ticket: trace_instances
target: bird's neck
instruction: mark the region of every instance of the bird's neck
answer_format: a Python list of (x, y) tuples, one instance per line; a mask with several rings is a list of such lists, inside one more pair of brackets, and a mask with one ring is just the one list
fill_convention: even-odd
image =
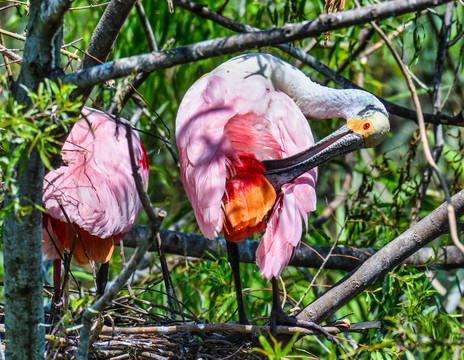
[(314, 82), (302, 72), (286, 62), (285, 73), (279, 72), (273, 79), (273, 83), (276, 89), (286, 93), (297, 105), (306, 117), (314, 119), (342, 118), (349, 119), (356, 115), (368, 104), (377, 104), (378, 100), (372, 95), (364, 91), (353, 89), (336, 89), (320, 85)]

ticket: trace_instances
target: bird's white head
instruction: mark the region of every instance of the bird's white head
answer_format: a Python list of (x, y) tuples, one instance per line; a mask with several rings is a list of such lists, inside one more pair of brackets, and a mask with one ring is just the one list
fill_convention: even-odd
[(386, 137), (390, 129), (390, 124), (386, 113), (383, 107), (380, 109), (374, 106), (368, 106), (352, 118), (348, 120), (346, 127), (350, 129), (354, 133), (360, 135), (364, 141), (364, 146), (362, 147), (369, 148), (374, 147), (381, 143)]

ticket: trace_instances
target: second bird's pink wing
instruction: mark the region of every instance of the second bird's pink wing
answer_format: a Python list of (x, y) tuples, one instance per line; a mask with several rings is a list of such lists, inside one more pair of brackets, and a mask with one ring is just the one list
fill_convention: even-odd
[[(100, 238), (112, 238), (117, 241), (127, 233), (134, 224), (142, 206), (132, 174), (125, 128), (118, 125), (102, 112), (88, 108), (84, 108), (82, 113), (85, 118), (78, 121), (74, 126), (63, 147), (62, 157), (66, 165), (48, 173), (44, 180), (43, 203), (45, 208), (50, 216), (64, 223), (68, 222), (59, 204), (61, 204), (70, 221), (90, 234)], [(144, 148), (137, 134), (133, 132), (133, 143), (137, 162), (140, 167), (139, 171), (146, 190), (148, 184), (148, 163)], [(53, 246), (44, 244), (44, 253), (52, 258), (57, 258)]]

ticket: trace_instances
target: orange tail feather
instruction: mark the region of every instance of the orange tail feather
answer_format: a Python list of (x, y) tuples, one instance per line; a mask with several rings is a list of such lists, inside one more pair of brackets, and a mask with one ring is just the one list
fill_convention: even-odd
[[(113, 237), (105, 238), (101, 238), (90, 234), (75, 224), (73, 224), (75, 231), (79, 233), (79, 237), (77, 239), (74, 247), (73, 258), (74, 262), (80, 265), (88, 264), (90, 260), (100, 263), (105, 263), (109, 261), (112, 255), (114, 246), (114, 241)], [(74, 234), (70, 225), (45, 214), (44, 217), (44, 223), (47, 227), (55, 245), (44, 247), (44, 252), (49, 256), (55, 259), (59, 257), (57, 251), (61, 252), (72, 249), (74, 241)]]
[(227, 193), (224, 197), (224, 221), (223, 230), (225, 238), (229, 241), (235, 242), (239, 242), (252, 235), (262, 232), (265, 227), (265, 217), (273, 207), (275, 202), (276, 196), (275, 190), (263, 175), (264, 169), (259, 161), (253, 157), (249, 156), (240, 156), (240, 163), (234, 162), (236, 172), (232, 178), (227, 183)]

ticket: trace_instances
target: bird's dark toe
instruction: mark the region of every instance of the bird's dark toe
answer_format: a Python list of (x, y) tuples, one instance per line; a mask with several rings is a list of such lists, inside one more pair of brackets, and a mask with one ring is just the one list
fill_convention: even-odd
[[(312, 321), (309, 321), (298, 319), (295, 317), (287, 315), (283, 310), (279, 311), (276, 311), (276, 315), (272, 314), (275, 318), (275, 324), (277, 325), (296, 326), (305, 328), (319, 333), (323, 335), (333, 344), (339, 345), (339, 341), (322, 326)], [(273, 321), (271, 318), (271, 334), (273, 331)], [(275, 336), (275, 333), (272, 334)]]

